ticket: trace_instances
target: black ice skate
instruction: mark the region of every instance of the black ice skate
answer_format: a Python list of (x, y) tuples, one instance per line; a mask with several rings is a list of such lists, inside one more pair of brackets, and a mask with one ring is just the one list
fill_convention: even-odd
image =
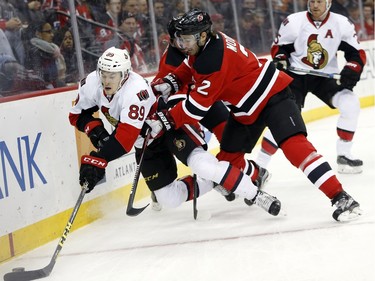
[(338, 172), (344, 174), (354, 174), (361, 173), (362, 171), (363, 161), (359, 159), (352, 159), (348, 157), (341, 155), (339, 155), (338, 157), (337, 155)]
[(354, 200), (351, 196), (344, 191), (342, 191), (331, 200), (332, 204), (332, 206), (336, 206), (337, 208), (333, 213), (333, 217), (336, 221), (340, 221), (341, 222), (353, 220), (358, 218), (362, 213), (359, 203)]
[[(263, 188), (266, 183), (270, 180), (271, 176), (271, 175), (268, 171), (268, 170), (259, 166), (258, 167), (259, 170), (257, 179), (253, 182), (258, 188), (259, 190)], [(250, 206), (254, 204), (253, 203), (252, 200), (244, 199), (244, 202), (248, 205)]]
[(259, 170), (257, 179), (254, 182), (254, 184), (259, 188), (257, 189), (262, 189), (266, 183), (270, 180), (271, 176), (271, 175), (268, 171), (268, 170), (259, 166), (258, 167)]
[(151, 192), (152, 208), (155, 211), (161, 211), (162, 207), (162, 205), (158, 202), (154, 193), (155, 192)]
[(260, 190), (258, 190), (257, 194), (254, 199), (250, 200), (249, 199), (245, 199), (245, 203), (251, 206), (255, 203), (257, 205), (268, 212), (270, 214), (276, 217), (279, 213), (281, 208), (281, 203), (276, 197), (272, 196), (265, 192)]

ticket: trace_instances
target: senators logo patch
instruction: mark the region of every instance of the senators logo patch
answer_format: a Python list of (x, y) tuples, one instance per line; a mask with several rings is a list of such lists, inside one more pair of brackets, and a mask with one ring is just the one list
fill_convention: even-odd
[(147, 90), (144, 90), (140, 91), (138, 94), (137, 92), (137, 97), (138, 97), (140, 101), (145, 100), (147, 100), (149, 97), (149, 92), (148, 94)]
[(179, 152), (180, 151), (184, 149), (186, 145), (186, 141), (182, 139), (176, 140), (178, 139), (174, 139), (174, 144), (177, 148)]

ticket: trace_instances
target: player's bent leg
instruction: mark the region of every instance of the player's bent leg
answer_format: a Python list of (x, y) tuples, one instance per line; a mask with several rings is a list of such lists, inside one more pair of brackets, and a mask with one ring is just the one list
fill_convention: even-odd
[(200, 148), (195, 148), (188, 158), (188, 165), (194, 173), (202, 177), (210, 180), (222, 186), (229, 194), (234, 193), (249, 200), (254, 200), (255, 204), (262, 208), (272, 215), (278, 215), (281, 205), (280, 201), (276, 198), (264, 192), (259, 191), (257, 186), (254, 185), (250, 177), (242, 172), (240, 169), (229, 164), (229, 162), (223, 161), (219, 161), (216, 157)]
[(353, 174), (362, 172), (363, 161), (352, 155), (351, 151), (353, 143), (353, 139), (357, 126), (360, 110), (360, 105), (358, 96), (351, 91), (344, 89), (333, 96), (332, 101), (332, 105), (338, 109), (340, 113), (337, 123), (337, 129), (338, 139), (336, 145), (337, 157), (338, 173)]

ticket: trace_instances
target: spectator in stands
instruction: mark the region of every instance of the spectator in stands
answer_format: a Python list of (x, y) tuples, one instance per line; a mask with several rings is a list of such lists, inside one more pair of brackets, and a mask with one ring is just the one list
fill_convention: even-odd
[(13, 51), (9, 42), (5, 34), (1, 28), (0, 29), (0, 55), (5, 55), (13, 57), (15, 60), (15, 57)]
[(164, 1), (162, 0), (158, 0), (154, 1), (154, 7), (155, 19), (157, 26), (158, 35), (159, 37), (162, 33), (166, 34), (167, 32), (166, 30), (168, 22), (169, 22), (170, 18), (165, 14), (165, 10)]
[(42, 7), (41, 0), (27, 0), (27, 3), (26, 8), (23, 12), (23, 17), (24, 15), (25, 22), (27, 22), (29, 26), (34, 24), (42, 20), (45, 20), (45, 17), (41, 9)]
[(211, 0), (211, 2), (215, 9), (217, 13), (222, 15), (225, 23), (225, 29), (224, 33), (225, 33), (230, 36), (230, 37), (235, 38), (235, 27), (233, 6), (232, 5), (231, 0)]
[(250, 49), (251, 45), (253, 40), (258, 40), (257, 38), (253, 38), (251, 30), (252, 24), (252, 13), (250, 12), (246, 12), (246, 9), (240, 18), (240, 23), (239, 27), (240, 31), (240, 41), (243, 46)]
[(217, 13), (219, 14), (211, 14), (212, 28), (213, 31), (218, 31), (226, 33), (225, 30), (225, 22), (223, 16), (224, 15)]
[(330, 11), (343, 15), (347, 17), (349, 17), (349, 13), (348, 12), (347, 7), (349, 3), (349, 1), (347, 0), (335, 0), (337, 1), (332, 1), (332, 5), (330, 9)]
[(120, 36), (122, 40), (119, 47), (121, 49), (127, 49), (131, 58), (132, 67), (133, 71), (134, 71), (140, 74), (144, 74), (148, 72), (147, 64), (146, 64), (143, 51), (137, 43), (134, 37), (134, 34), (137, 30), (137, 23), (135, 15), (130, 13), (126, 13), (128, 14), (123, 14), (122, 21), (119, 27), (120, 32)]
[(104, 27), (98, 26), (95, 31), (97, 40), (102, 43), (102, 50), (105, 50), (109, 48), (118, 44), (119, 40), (115, 31), (113, 30), (118, 27), (120, 18), (121, 10), (121, 0), (106, 0), (106, 13), (101, 16), (98, 20), (101, 23), (112, 28), (112, 29)]
[(66, 67), (64, 59), (60, 52), (60, 48), (52, 42), (54, 35), (52, 25), (44, 20), (32, 24), (29, 28), (34, 31), (34, 37), (30, 39), (30, 43), (27, 52), (25, 68), (34, 70), (38, 76), (42, 78), (45, 82), (49, 83), (49, 88), (60, 87), (65, 85), (65, 75)]
[(174, 0), (174, 4), (171, 6), (173, 7), (171, 13), (171, 18), (174, 17), (181, 15), (183, 15), (185, 12), (185, 1), (183, 0)]
[(137, 42), (141, 48), (144, 52), (145, 59), (146, 63), (151, 61), (150, 50), (152, 49), (153, 43), (152, 27), (149, 12), (148, 4), (148, 0), (139, 0), (138, 3), (139, 10), (137, 16), (136, 14), (136, 18), (138, 23), (138, 33), (136, 37)]
[(268, 26), (265, 19), (265, 13), (260, 9), (256, 9), (251, 15), (252, 23), (250, 29), (250, 35), (251, 39), (248, 46), (246, 46), (256, 54), (259, 55), (263, 53), (268, 53), (273, 40), (273, 38), (271, 30)]
[(78, 73), (78, 69), (76, 55), (74, 47), (74, 43), (73, 36), (69, 28), (65, 26), (58, 31), (54, 37), (54, 42), (60, 49), (61, 54), (64, 58), (66, 66), (66, 72), (65, 83), (74, 83), (78, 81), (79, 77)]
[(26, 70), (25, 67), (18, 63), (14, 57), (8, 55), (0, 54), (0, 96), (7, 96), (16, 94), (21, 93), (25, 91), (30, 91), (46, 89), (46, 84), (43, 79), (38, 76), (31, 70)]
[(361, 33), (365, 32), (361, 30), (361, 26), (360, 13), (359, 8), (357, 4), (353, 4), (349, 6), (348, 5), (347, 10), (349, 15), (348, 17), (350, 21), (354, 24), (355, 28), (355, 30), (359, 39), (363, 38), (363, 34)]
[(23, 65), (25, 61), (25, 51), (22, 39), (22, 22), (19, 14), (12, 4), (7, 1), (9, 0), (0, 0), (0, 27), (4, 32), (5, 36), (6, 36), (11, 47), (14, 55), (18, 62)]
[(363, 7), (364, 21), (365, 29), (367, 37), (366, 39), (374, 39), (374, 16), (373, 3), (365, 3)]
[(122, 12), (125, 13), (130, 13), (136, 15), (138, 14), (139, 10), (138, 1), (136, 0), (124, 0), (122, 6)]

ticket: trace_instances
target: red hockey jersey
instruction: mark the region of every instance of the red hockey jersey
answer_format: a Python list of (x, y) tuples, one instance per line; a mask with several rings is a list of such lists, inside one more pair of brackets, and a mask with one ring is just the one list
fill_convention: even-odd
[(192, 76), (195, 84), (187, 99), (180, 103), (169, 111), (176, 124), (176, 128), (180, 127), (182, 124), (195, 122), (201, 120), (215, 101), (221, 100), (230, 108), (232, 113), (238, 121), (244, 124), (252, 124), (257, 118), (271, 97), (285, 88), (293, 80), (287, 74), (276, 69), (272, 61), (264, 59), (258, 59), (252, 52), (241, 45), (235, 40), (222, 33), (218, 33), (215, 37), (210, 38), (198, 56), (189, 56), (173, 73), (184, 83), (189, 83)]

